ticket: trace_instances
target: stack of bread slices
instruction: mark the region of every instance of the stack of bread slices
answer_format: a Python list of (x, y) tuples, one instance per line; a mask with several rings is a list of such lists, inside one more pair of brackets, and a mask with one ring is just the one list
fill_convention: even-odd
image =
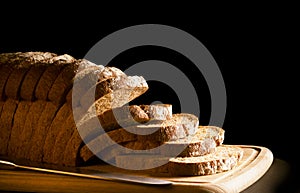
[(167, 172), (173, 175), (204, 175), (227, 171), (236, 166), (243, 155), (243, 150), (235, 146), (223, 145), (224, 137), (224, 130), (216, 126), (199, 126), (199, 120), (195, 115), (186, 113), (173, 114), (171, 104), (128, 105), (128, 103), (146, 92), (148, 88), (146, 80), (141, 76), (129, 76), (117, 68), (98, 65), (84, 59), (76, 59), (67, 54), (61, 55), (45, 52), (0, 53), (0, 156), (6, 157), (12, 160), (23, 159), (34, 162), (71, 166), (80, 166), (98, 157), (119, 167), (132, 169), (142, 167), (137, 164), (150, 165), (158, 160), (167, 160), (157, 171)]

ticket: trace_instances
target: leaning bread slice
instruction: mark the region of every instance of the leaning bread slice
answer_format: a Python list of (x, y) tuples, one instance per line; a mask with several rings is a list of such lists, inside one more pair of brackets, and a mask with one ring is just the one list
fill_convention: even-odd
[[(147, 150), (152, 149), (161, 145), (156, 152), (157, 152), (163, 155), (170, 156), (186, 157), (201, 156), (215, 151), (215, 148), (223, 143), (224, 139), (224, 135), (225, 131), (221, 128), (216, 126), (199, 126), (195, 134), (184, 138), (173, 141), (169, 141), (162, 144), (157, 141), (142, 141), (138, 140), (138, 141), (127, 142), (124, 146), (130, 149), (137, 150)], [(131, 151), (126, 151), (129, 152)]]
[(139, 170), (152, 169), (157, 173), (167, 173), (172, 176), (192, 176), (209, 175), (218, 173), (228, 171), (234, 168), (242, 158), (243, 154), (243, 149), (237, 146), (226, 145), (222, 145), (217, 147), (215, 152), (206, 155), (194, 157), (175, 157), (177, 158), (164, 157), (160, 155), (151, 155), (147, 154), (143, 155), (124, 155), (116, 156), (116, 166), (121, 168), (135, 170)]
[(96, 112), (95, 116), (91, 116), (87, 121), (82, 122), (81, 128), (88, 128), (91, 130), (96, 130), (99, 126), (97, 122), (101, 124), (101, 126), (106, 132), (123, 127), (127, 127), (139, 124), (140, 123), (145, 123), (150, 121), (155, 122), (161, 122), (168, 119), (171, 119), (172, 115), (172, 105), (168, 104), (159, 104), (155, 105), (132, 105), (128, 106), (128, 105), (111, 109), (108, 110), (102, 113)]
[[(103, 114), (103, 113), (112, 109), (120, 107), (128, 103), (134, 99), (138, 97), (148, 90), (148, 86), (146, 81), (143, 77), (139, 76), (124, 76), (119, 78), (123, 81), (118, 85), (116, 85), (115, 89), (111, 92), (101, 97), (94, 102), (94, 98), (90, 98), (85, 102), (92, 104), (87, 111), (83, 110), (81, 111), (73, 112), (74, 117), (76, 118), (75, 122), (78, 130), (80, 134), (83, 139), (88, 138), (93, 138), (99, 135), (99, 131), (103, 133), (101, 129), (98, 128), (101, 126), (97, 116)], [(83, 113), (81, 115), (77, 113)]]
[(172, 141), (188, 137), (194, 135), (197, 131), (197, 130), (199, 123), (199, 119), (195, 115), (187, 113), (180, 113), (176, 114), (173, 114), (171, 119), (169, 119), (161, 123), (155, 124), (139, 124), (139, 125), (126, 128), (126, 130), (132, 133), (138, 134), (138, 140), (142, 141), (147, 140), (152, 140), (161, 142), (161, 143), (169, 141)]

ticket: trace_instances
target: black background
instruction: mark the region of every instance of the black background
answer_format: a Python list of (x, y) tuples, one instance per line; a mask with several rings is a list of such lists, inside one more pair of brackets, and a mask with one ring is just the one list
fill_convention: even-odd
[[(295, 57), (300, 48), (296, 42), (296, 27), (288, 18), (281, 19), (277, 18), (267, 17), (256, 19), (243, 19), (204, 23), (203, 20), (189, 24), (167, 22), (169, 23), (159, 23), (179, 28), (191, 34), (204, 44), (216, 61), (224, 78), (227, 94), (227, 112), (223, 127), (226, 131), (225, 136), (225, 143), (263, 146), (269, 148), (273, 153), (275, 157), (289, 162), (295, 172), (296, 167), (298, 150), (298, 142), (297, 131), (299, 127), (297, 123), (299, 111), (296, 96), (299, 89), (297, 82), (297, 74)], [(18, 24), (17, 28), (11, 21), (1, 30), (0, 43), (0, 52), (33, 51), (47, 51), (59, 54), (69, 54), (76, 58), (82, 58), (92, 46), (104, 37), (117, 30), (130, 26), (144, 23), (128, 23), (124, 24), (102, 23), (85, 23), (84, 25), (79, 22), (72, 23), (61, 20), (57, 20), (44, 26)], [(129, 50), (117, 56), (108, 64), (123, 69), (137, 62), (149, 59), (163, 60), (177, 66), (192, 66), (191, 62), (180, 54), (168, 49), (148, 46)], [(187, 68), (182, 69), (195, 83), (197, 90), (202, 93), (200, 97), (201, 109), (201, 124), (207, 124), (210, 114), (210, 100), (208, 90), (204, 80), (200, 74)], [(157, 100), (174, 104), (174, 111), (181, 111), (176, 96), (172, 95), (172, 89), (156, 89), (163, 85), (151, 82), (149, 91), (140, 99), (132, 102), (139, 103), (147, 103)]]

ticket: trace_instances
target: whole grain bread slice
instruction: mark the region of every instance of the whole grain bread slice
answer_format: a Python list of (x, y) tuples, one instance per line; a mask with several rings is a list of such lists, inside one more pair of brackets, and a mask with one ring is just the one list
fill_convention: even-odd
[(11, 73), (7, 80), (5, 88), (5, 95), (9, 98), (17, 100), (19, 100), (20, 96), (20, 91), (22, 82), (26, 74), (30, 68), (31, 67), (24, 67), (26, 68), (21, 67), (23, 68), (14, 69)]
[(78, 128), (83, 128), (87, 129), (91, 132), (86, 136), (92, 136), (93, 131), (97, 132), (100, 123), (102, 128), (107, 132), (116, 129), (123, 127), (126, 127), (139, 124), (144, 123), (151, 121), (160, 122), (167, 119), (171, 119), (172, 115), (172, 105), (168, 104), (159, 104), (157, 105), (127, 105), (108, 110), (102, 113), (97, 112), (93, 115), (90, 116), (88, 120), (80, 122), (80, 127)]
[(46, 66), (41, 65), (39, 66), (32, 66), (27, 73), (23, 81), (22, 82), (20, 89), (20, 97), (23, 99), (32, 101), (35, 97), (35, 89), (38, 82), (43, 73), (46, 69)]
[[(106, 148), (116, 144), (119, 144), (128, 142), (136, 144), (135, 142), (138, 141), (139, 146), (134, 147), (127, 145), (128, 148), (132, 147), (132, 149), (138, 150), (142, 150), (145, 148), (153, 148), (158, 146), (166, 142), (181, 139), (190, 136), (195, 135), (199, 122), (198, 118), (194, 115), (186, 113), (182, 113), (178, 114), (173, 114), (172, 118), (164, 121), (164, 122), (156, 124), (141, 124), (129, 127), (125, 129), (124, 128), (116, 129), (100, 135), (92, 140), (87, 144), (80, 150), (80, 154), (83, 160), (89, 160), (94, 154), (98, 154)], [(139, 135), (136, 133), (146, 133), (150, 131), (152, 133), (148, 135)], [(106, 140), (107, 134), (112, 140)], [(90, 148), (94, 149), (91, 152)]]
[(53, 103), (49, 101), (48, 100), (43, 111), (40, 115), (40, 117), (36, 125), (33, 130), (33, 134), (31, 138), (29, 146), (30, 146), (30, 148), (26, 158), (29, 160), (37, 162), (42, 162), (43, 153), (43, 149), (46, 137), (48, 133), (48, 130), (56, 114), (60, 107), (60, 106)]
[(83, 95), (92, 87), (94, 86), (99, 79), (99, 75), (104, 68), (104, 66), (100, 65), (96, 65), (84, 59), (80, 61), (80, 65), (81, 65), (86, 62), (86, 67), (75, 75), (73, 82), (73, 86), (70, 90), (68, 94), (66, 96), (66, 101), (74, 107), (76, 107), (80, 105), (80, 100)]
[(64, 68), (70, 64), (75, 63), (74, 58), (66, 54), (62, 55), (56, 55), (49, 60), (48, 59), (45, 63), (46, 69), (41, 76), (36, 86), (35, 93), (35, 97), (40, 100), (48, 100), (48, 95), (56, 79)]
[(49, 162), (54, 164), (58, 164), (62, 165), (64, 156), (64, 152), (68, 142), (71, 137), (73, 133), (76, 129), (76, 126), (72, 114), (70, 114), (62, 126), (63, 129), (59, 132), (55, 140), (55, 145), (54, 143), (51, 159)]
[(19, 136), (19, 141), (15, 145), (17, 149), (16, 156), (14, 157), (19, 158), (26, 158), (27, 154), (28, 154), (31, 147), (30, 145), (31, 139), (33, 135), (34, 131), (37, 126), (39, 119), (45, 107), (47, 102), (43, 100), (39, 100), (32, 102), (32, 105), (31, 105), (29, 110), (25, 116), (26, 116), (26, 118), (23, 129)]
[(237, 146), (226, 145), (217, 146), (214, 152), (202, 156), (190, 157), (178, 157), (172, 158), (168, 157), (164, 157), (160, 155), (124, 155), (116, 156), (116, 166), (126, 169), (142, 169), (140, 170), (152, 169), (152, 171), (158, 175), (161, 173), (167, 173), (172, 176), (194, 176), (209, 175), (227, 171), (231, 170), (238, 165), (243, 156), (243, 149)]
[[(10, 66), (0, 66), (0, 100), (4, 101), (6, 97), (5, 94), (5, 85), (6, 87), (7, 80), (13, 70), (14, 69)], [(1, 57), (0, 59), (1, 61)]]
[(66, 102), (59, 110), (57, 113), (50, 126), (46, 137), (43, 149), (43, 162), (50, 163), (51, 163), (53, 151), (56, 139), (60, 131), (64, 129), (63, 126), (64, 123), (70, 115), (71, 113), (72, 115), (72, 109)]
[(124, 106), (117, 108), (111, 109), (97, 116), (104, 130), (107, 131), (117, 129), (122, 127), (126, 127), (139, 124), (142, 123), (146, 123), (150, 121), (162, 121), (173, 118), (172, 117), (172, 105), (170, 104), (159, 104), (155, 105), (136, 105)]
[(171, 158), (167, 164), (168, 172), (173, 176), (190, 176), (205, 175), (209, 175), (218, 173), (228, 171), (234, 168), (242, 158), (243, 154), (243, 149), (239, 147), (235, 146), (226, 145), (217, 147), (215, 152), (203, 156), (195, 157), (191, 157)]
[[(102, 150), (95, 154), (86, 147), (83, 148), (81, 154), (83, 155), (84, 161), (88, 161), (97, 155), (101, 155), (104, 160), (109, 160), (113, 161), (114, 158), (119, 155), (133, 154), (143, 154), (147, 153), (152, 154), (158, 154), (166, 156), (190, 157), (206, 155), (206, 154), (214, 152), (216, 147), (222, 144), (224, 139), (224, 134), (225, 132), (222, 128), (214, 126), (199, 126), (197, 132), (192, 136), (186, 138), (168, 142), (162, 143), (158, 141), (146, 140), (141, 141), (137, 140), (125, 142), (119, 144), (126, 148), (120, 148), (115, 144)], [(134, 150), (142, 150), (140, 151), (131, 151)]]
[(24, 77), (26, 73), (31, 67), (38, 66), (41, 64), (45, 63), (49, 63), (49, 62), (52, 58), (56, 56), (57, 55), (52, 53), (46, 52), (17, 52), (13, 53), (4, 53), (0, 54), (0, 68), (2, 67), (1, 71), (6, 74), (2, 79), (0, 82), (0, 93), (2, 98), (1, 90), (3, 89), (3, 84), (8, 75), (10, 76), (9, 77), (6, 82), (6, 86), (5, 91), (6, 95), (12, 98), (17, 99), (20, 97), (19, 94), (21, 87), (20, 83), (21, 84)]
[(150, 140), (162, 142), (172, 141), (188, 137), (194, 135), (197, 131), (197, 129), (199, 125), (199, 119), (195, 115), (187, 113), (179, 113), (177, 114), (173, 114), (171, 119), (165, 120), (164, 122), (157, 124), (141, 124), (134, 126), (126, 128), (126, 130), (132, 133), (138, 134), (138, 140), (142, 141), (146, 140)]
[(24, 124), (26, 120), (26, 116), (29, 110), (32, 103), (29, 101), (20, 101), (16, 110), (13, 121), (13, 124), (9, 141), (8, 148), (8, 155), (9, 157), (13, 157), (16, 156), (18, 149), (17, 145), (20, 139), (20, 133), (22, 133), (24, 128)]
[(11, 99), (7, 99), (3, 105), (0, 120), (0, 142), (1, 140), (0, 147), (0, 155), (7, 155), (7, 150), (10, 136), (13, 125), (13, 120), (19, 101)]
[[(24, 75), (24, 71), (28, 70), (29, 68), (33, 66), (38, 65), (41, 63), (46, 63), (51, 59), (57, 55), (52, 53), (46, 52), (16, 52), (14, 53), (4, 53), (0, 54), (0, 100), (3, 100), (6, 92), (11, 96), (12, 96), (17, 99), (16, 93), (18, 92), (20, 84), (22, 79), (22, 75)], [(15, 69), (19, 69), (19, 71), (14, 72), (8, 84), (10, 84), (9, 85), (6, 91), (5, 86), (7, 84), (8, 78)], [(18, 78), (18, 74), (20, 75)]]
[[(87, 111), (84, 110), (84, 108), (79, 112), (83, 112), (83, 115), (74, 114), (73, 111), (74, 117), (78, 118), (78, 120), (75, 120), (76, 122), (77, 129), (79, 129), (80, 135), (86, 140), (90, 140), (102, 133), (98, 132), (102, 130), (99, 129), (100, 124), (98, 118), (97, 120), (97, 115), (100, 115), (109, 110), (120, 107), (128, 103), (148, 90), (148, 86), (145, 79), (143, 77), (135, 76), (129, 76), (125, 77), (120, 78), (125, 82), (120, 83), (113, 91), (103, 96), (98, 99), (89, 107)], [(93, 127), (88, 127), (84, 126), (88, 120), (89, 124)], [(89, 104), (92, 101), (88, 101)]]
[(133, 141), (137, 140), (137, 135), (130, 133), (123, 129), (116, 129), (118, 130), (113, 130), (98, 136), (99, 137), (95, 138), (87, 144), (83, 146), (80, 150), (80, 157), (85, 161), (89, 160), (90, 158), (94, 156), (94, 155), (93, 151), (96, 154), (113, 145), (126, 142)]

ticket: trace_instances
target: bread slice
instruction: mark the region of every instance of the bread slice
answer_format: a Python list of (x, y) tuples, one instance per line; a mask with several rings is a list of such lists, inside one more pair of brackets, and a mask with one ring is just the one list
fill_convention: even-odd
[(48, 95), (54, 83), (62, 70), (68, 65), (74, 63), (74, 58), (66, 54), (63, 55), (55, 56), (49, 60), (45, 61), (45, 66), (47, 66), (47, 68), (43, 73), (38, 82), (35, 91), (35, 97), (40, 100), (48, 100)]
[[(114, 158), (119, 155), (134, 154), (132, 153), (138, 154), (138, 153), (142, 154), (146, 153), (151, 154), (158, 154), (166, 156), (191, 157), (206, 155), (206, 154), (214, 152), (216, 147), (222, 144), (224, 139), (224, 134), (225, 132), (222, 128), (214, 126), (199, 126), (197, 131), (195, 135), (186, 138), (173, 141), (166, 142), (162, 144), (161, 142), (157, 141), (146, 140), (142, 141), (137, 140), (126, 142), (122, 142), (119, 144), (126, 148), (120, 148), (115, 145), (106, 148), (99, 152), (94, 155), (87, 147), (81, 148), (81, 156), (82, 154), (85, 162), (91, 159), (95, 156), (100, 155), (102, 159), (107, 160), (113, 161)], [(131, 151), (134, 150), (142, 150), (140, 151)]]
[[(120, 107), (113, 110), (108, 111), (101, 116), (100, 123), (106, 123), (106, 126), (103, 128), (108, 131), (117, 128), (118, 123), (115, 119), (114, 114), (120, 115), (122, 120), (121, 121), (122, 123), (131, 124), (138, 124), (128, 121), (131, 116), (134, 117), (132, 121), (145, 122), (150, 120), (164, 120), (172, 118), (172, 106), (168, 104), (162, 104), (160, 105), (144, 105), (136, 106), (138, 105), (126, 106)], [(63, 165), (76, 165), (77, 163), (73, 161), (76, 160), (77, 151), (80, 147), (82, 143), (82, 139), (80, 135), (77, 130), (73, 132), (71, 139), (68, 142), (64, 154)], [(84, 154), (84, 159), (89, 159), (88, 157), (94, 156), (92, 152)], [(88, 128), (88, 125), (83, 126)], [(120, 140), (115, 138), (114, 140)], [(88, 151), (88, 149), (85, 150)]]
[(16, 155), (17, 153), (18, 148), (17, 145), (20, 139), (20, 133), (22, 133), (26, 119), (26, 116), (29, 110), (32, 103), (29, 101), (20, 101), (14, 115), (13, 123), (11, 131), (11, 133), (8, 146), (8, 156), (12, 157)]
[(53, 83), (51, 89), (49, 90), (48, 97), (49, 100), (55, 102), (53, 103), (59, 104), (63, 103), (65, 99), (67, 94), (73, 83), (73, 81), (72, 81), (78, 70), (79, 64), (74, 58), (74, 61), (72, 61), (63, 68)]
[[(169, 141), (162, 144), (158, 141), (152, 141), (148, 140), (144, 141), (136, 140), (138, 141), (129, 142), (124, 145), (126, 147), (133, 150), (150, 150), (154, 153), (158, 153), (163, 155), (170, 156), (186, 157), (201, 156), (210, 153), (214, 151), (216, 147), (222, 144), (224, 140), (224, 135), (225, 131), (221, 128), (216, 126), (199, 126), (195, 134), (182, 139), (180, 139), (173, 141)], [(159, 147), (158, 151), (154, 151), (153, 147), (154, 148)], [(128, 151), (125, 153), (129, 153), (132, 151)], [(180, 152), (177, 150), (183, 150)], [(145, 151), (140, 151), (143, 152)]]
[(138, 140), (142, 141), (146, 140), (150, 140), (162, 142), (172, 141), (188, 137), (193, 135), (196, 133), (199, 123), (198, 117), (192, 114), (186, 113), (179, 113), (177, 114), (173, 114), (171, 119), (169, 119), (165, 121), (160, 124), (141, 124), (134, 126), (126, 128), (126, 130), (132, 133), (138, 134)]
[(48, 130), (47, 136), (46, 136), (44, 145), (43, 150), (43, 162), (50, 163), (51, 163), (53, 151), (56, 139), (60, 131), (64, 129), (63, 126), (64, 123), (72, 112), (72, 109), (66, 102), (59, 110), (56, 115), (51, 124)]
[(3, 83), (7, 84), (6, 85), (5, 91), (6, 95), (14, 99), (18, 99), (20, 97), (19, 94), (21, 87), (21, 83), (27, 72), (31, 67), (40, 66), (41, 64), (48, 63), (52, 58), (56, 56), (55, 54), (47, 52), (18, 52), (14, 53), (6, 53), (0, 54), (0, 65), (1, 71), (5, 73), (3, 77), (1, 73), (2, 80), (0, 82), (0, 96), (3, 97)]
[(22, 82), (27, 72), (30, 68), (30, 67), (28, 68), (24, 68), (14, 69), (11, 73), (7, 80), (5, 88), (5, 95), (9, 98), (17, 100), (20, 98), (20, 90)]
[[(179, 114), (173, 114), (173, 117), (170, 119), (158, 124), (141, 124), (129, 127), (125, 129), (123, 128), (117, 129), (100, 135), (92, 140), (80, 150), (80, 154), (83, 160), (88, 160), (96, 154), (101, 153), (104, 149), (116, 144), (127, 143), (125, 142), (135, 143), (136, 141), (140, 141), (137, 143), (141, 144), (141, 147), (136, 146), (132, 149), (141, 150), (146, 146), (147, 148), (150, 147), (146, 144), (151, 144), (150, 148), (156, 147), (168, 141), (176, 140), (187, 137), (191, 135), (195, 135), (199, 123), (198, 119), (195, 115), (184, 113)], [(146, 133), (150, 131), (152, 133), (149, 135), (139, 135), (135, 133)], [(107, 134), (111, 139), (112, 140), (107, 140)], [(94, 149), (91, 152), (90, 148)], [(129, 131), (135, 131), (133, 132), (127, 132)], [(130, 147), (129, 145), (126, 147)]]
[(235, 146), (230, 146), (218, 146), (215, 152), (207, 155), (196, 157), (190, 157), (170, 158), (168, 165), (168, 172), (173, 176), (190, 176), (205, 175), (209, 175), (218, 173), (228, 171), (234, 168), (242, 158), (243, 154), (243, 149), (239, 147)]
[(126, 127), (139, 124), (142, 123), (146, 123), (150, 121), (154, 122), (167, 120), (172, 118), (172, 105), (170, 104), (159, 104), (155, 105), (136, 105), (124, 106), (117, 108), (108, 110), (102, 114), (98, 115), (98, 118), (104, 130), (107, 131), (117, 129), (122, 127)]
[[(100, 134), (102, 134), (98, 132), (102, 130), (99, 129), (100, 124), (98, 119), (96, 117), (101, 114), (112, 109), (120, 107), (128, 103), (148, 90), (148, 86), (145, 79), (143, 77), (135, 76), (130, 76), (126, 77), (121, 78), (124, 82), (116, 87), (117, 89), (103, 96), (98, 99), (89, 107), (87, 111), (83, 110), (78, 112), (84, 112), (84, 114), (82, 115), (75, 114), (76, 112), (73, 112), (74, 117), (78, 117), (81, 119), (76, 121), (76, 126), (79, 131), (81, 136), (86, 140), (90, 140)], [(86, 127), (87, 121), (90, 127)], [(90, 103), (91, 101), (86, 102)]]
[(31, 105), (29, 110), (25, 116), (26, 116), (26, 118), (23, 129), (19, 136), (19, 140), (17, 144), (15, 144), (17, 150), (15, 158), (26, 158), (28, 154), (30, 154), (31, 142), (34, 131), (37, 127), (38, 122), (41, 115), (45, 107), (47, 102), (42, 100), (38, 100), (31, 103), (33, 104)]
[(44, 145), (46, 137), (48, 133), (48, 130), (56, 114), (60, 107), (60, 106), (48, 101), (45, 106), (44, 110), (41, 114), (36, 126), (34, 127), (31, 139), (29, 144), (30, 148), (28, 153), (26, 159), (37, 162), (42, 162), (43, 150)]
[(14, 115), (18, 105), (19, 101), (11, 99), (7, 99), (3, 105), (0, 120), (0, 139), (1, 143), (0, 144), (0, 155), (7, 155), (7, 150), (10, 136), (13, 123), (13, 121)]
[[(111, 93), (114, 89), (118, 89), (117, 86), (119, 81), (122, 80), (126, 79), (127, 75), (119, 69), (114, 67), (104, 67), (101, 71), (97, 76), (97, 80), (93, 82), (94, 84), (85, 91), (87, 92), (82, 92), (80, 96), (80, 103), (82, 107), (82, 108), (87, 109), (91, 106), (93, 102), (106, 94)], [(94, 77), (93, 80), (95, 79)]]
[(67, 144), (73, 133), (76, 128), (76, 127), (72, 114), (70, 114), (62, 126), (63, 129), (59, 132), (56, 138), (55, 143), (53, 147), (52, 154), (51, 158), (50, 163), (58, 164), (62, 165), (64, 154), (65, 149)]
[[(5, 92), (17, 99), (16, 93), (18, 92), (22, 78), (23, 78), (24, 74), (22, 71), (28, 70), (30, 67), (38, 65), (41, 63), (45, 63), (49, 61), (51, 59), (56, 56), (55, 54), (47, 52), (17, 52), (13, 53), (4, 53), (0, 54), (0, 100), (3, 100)], [(3, 91), (5, 90), (5, 86), (7, 83), (8, 78), (11, 74), (14, 70), (15, 71), (10, 80), (9, 83), (8, 89), (4, 92)], [(16, 71), (16, 69), (20, 69), (18, 70)], [(16, 75), (20, 75), (19, 77)]]
[[(5, 95), (5, 88), (7, 80), (11, 73), (12, 73), (13, 69), (11, 66), (0, 66), (0, 100), (5, 100), (6, 96)], [(1, 61), (1, 56), (0, 59)]]
[(134, 105), (118, 107), (113, 109), (109, 109), (102, 113), (97, 112), (93, 115), (90, 115), (89, 119), (80, 122), (79, 128), (84, 128), (85, 130), (89, 130), (89, 132), (86, 136), (88, 137), (87, 140), (92, 139), (95, 135), (99, 134), (99, 124), (100, 122), (101, 126), (106, 132), (123, 127), (128, 126), (136, 125), (140, 123), (145, 123), (151, 121), (161, 121), (172, 118), (172, 105), (168, 104), (160, 104), (158, 105)]
[(80, 60), (80, 65), (84, 64), (86, 67), (75, 75), (73, 82), (73, 86), (70, 90), (66, 97), (66, 101), (74, 107), (75, 107), (79, 106), (81, 97), (92, 87), (94, 86), (99, 79), (99, 74), (104, 70), (104, 66), (94, 64), (84, 59)]
[(95, 155), (93, 152), (100, 152), (103, 150), (116, 144), (132, 141), (136, 141), (137, 139), (137, 135), (130, 133), (123, 129), (116, 129), (118, 130), (113, 130), (98, 136), (91, 141), (80, 149), (80, 157), (85, 161), (89, 160), (89, 159)]
[(41, 65), (39, 66), (32, 66), (28, 71), (23, 81), (22, 82), (20, 89), (20, 95), (21, 99), (33, 101), (35, 97), (35, 89), (38, 82), (43, 73), (46, 69), (46, 66)]
[(202, 156), (192, 157), (178, 157), (172, 158), (168, 157), (164, 157), (160, 155), (124, 155), (116, 156), (116, 166), (126, 169), (141, 170), (152, 169), (155, 167), (154, 171), (158, 173), (165, 172), (169, 173), (172, 176), (192, 176), (209, 175), (218, 173), (228, 171), (234, 168), (242, 158), (243, 154), (243, 149), (239, 147), (235, 146), (227, 145), (222, 145), (217, 147), (216, 146), (216, 151)]

